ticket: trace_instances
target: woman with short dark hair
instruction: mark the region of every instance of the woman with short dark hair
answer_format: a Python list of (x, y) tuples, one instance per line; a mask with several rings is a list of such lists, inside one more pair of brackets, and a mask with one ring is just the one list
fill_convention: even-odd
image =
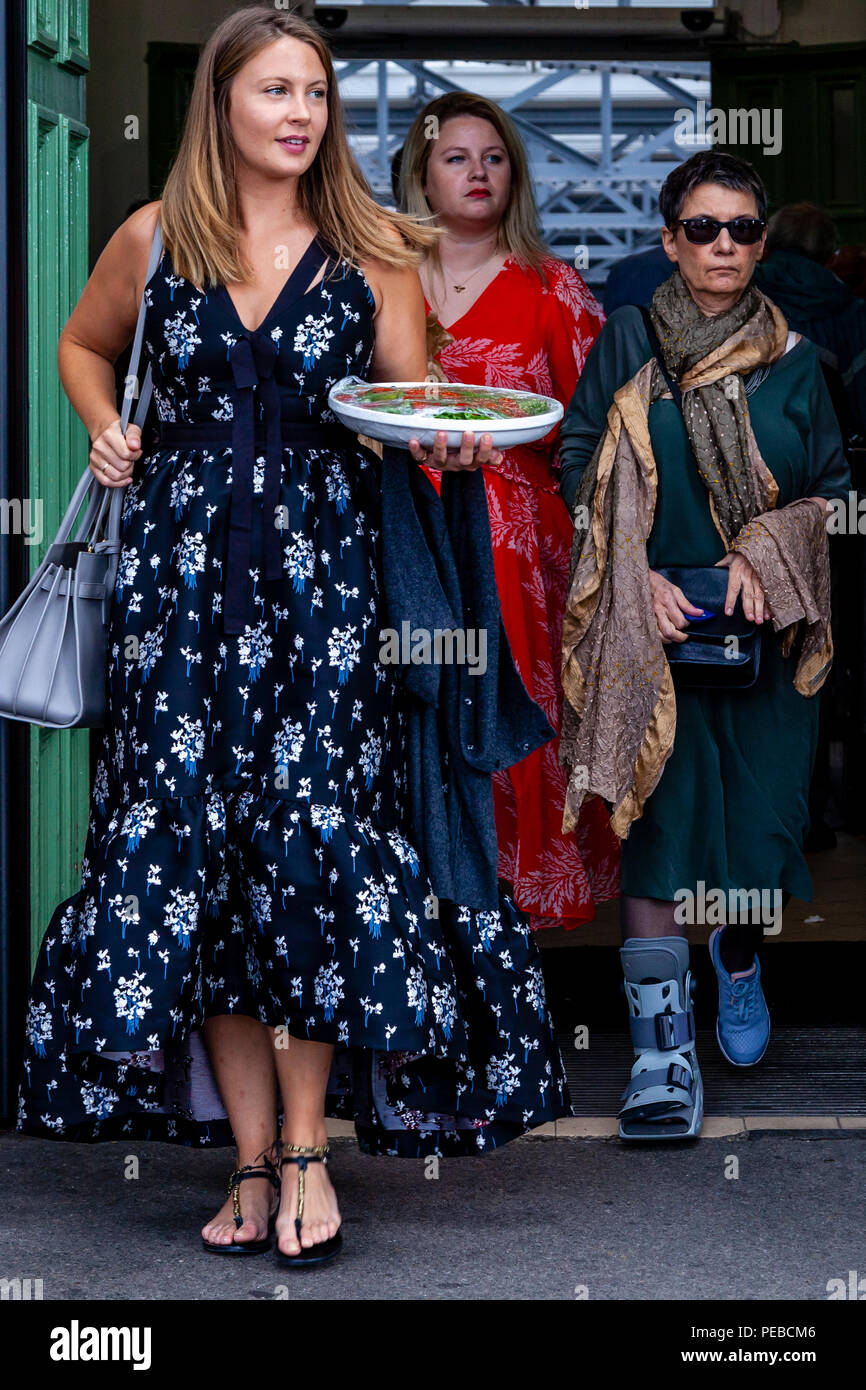
[(622, 842), (622, 960), (636, 1057), (620, 1114), (620, 1135), (627, 1139), (689, 1138), (701, 1130), (702, 1088), (695, 1048), (686, 921), (718, 923), (709, 944), (719, 983), (718, 1042), (728, 1061), (753, 1066), (767, 1050), (770, 1024), (755, 950), (772, 901), (776, 922), (783, 892), (811, 899), (811, 879), (802, 853), (810, 776), (816, 746), (819, 691), (832, 661), (825, 500), (849, 488), (848, 468), (814, 347), (789, 330), (778, 308), (750, 283), (766, 235), (766, 194), (753, 168), (741, 159), (709, 151), (696, 155), (673, 172), (661, 190), (662, 242), (675, 271), (655, 292), (649, 312), (625, 305), (612, 314), (588, 358), (563, 424), (562, 492), (575, 519), (574, 566), (563, 632), (563, 681), (567, 702), (560, 753), (570, 772), (565, 821), (574, 819), (586, 794), (603, 796)]

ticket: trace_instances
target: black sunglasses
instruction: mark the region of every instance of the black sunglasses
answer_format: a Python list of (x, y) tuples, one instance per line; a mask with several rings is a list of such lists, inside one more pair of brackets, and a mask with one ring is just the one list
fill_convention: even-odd
[(677, 220), (673, 225), (673, 229), (681, 225), (688, 241), (697, 244), (709, 244), (716, 240), (723, 228), (727, 229), (733, 241), (743, 245), (753, 245), (759, 241), (766, 224), (764, 219), (743, 216), (727, 221), (722, 221), (706, 216), (700, 216)]

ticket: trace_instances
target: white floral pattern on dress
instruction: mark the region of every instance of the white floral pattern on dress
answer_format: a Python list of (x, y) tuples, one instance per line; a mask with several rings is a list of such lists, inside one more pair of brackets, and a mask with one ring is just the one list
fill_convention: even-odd
[[(147, 1137), (200, 1145), (233, 1142), (199, 1036), (205, 1017), (238, 1014), (337, 1046), (331, 1112), (354, 1115), (361, 1143), (372, 1153), (478, 1152), (568, 1111), (565, 1081), (549, 1015), (533, 1004), (537, 956), (528, 928), (508, 898), (496, 913), (478, 914), (438, 902), (405, 827), (404, 723), (397, 674), (378, 660), (380, 624), (379, 479), (374, 456), (359, 447), (283, 448), (278, 502), (289, 519), (281, 534), (282, 577), (266, 583), (262, 563), (264, 458), (255, 458), (250, 565), (241, 577), (248, 613), (241, 633), (227, 636), (222, 627), (232, 470), (233, 380), (228, 354), (237, 340), (237, 322), (220, 293), (207, 294), (173, 273), (167, 253), (149, 286), (145, 340), (160, 421), (225, 428), (224, 441), (156, 450), (139, 460), (124, 496), (122, 545), (109, 630), (108, 718), (96, 767), (80, 890), (57, 908), (42, 943), (27, 1013), (18, 1124), (22, 1131), (72, 1138)], [(279, 319), (262, 330), (278, 349), (273, 372), (283, 401), (325, 421), (328, 388), (347, 371), (366, 373), (374, 348), (373, 295), (362, 273), (343, 263), (336, 282), (280, 304)], [(427, 1113), (430, 1082), (450, 1090), (450, 1113)], [(530, 1040), (517, 1082), (499, 1060), (515, 1052), (519, 1039)]]

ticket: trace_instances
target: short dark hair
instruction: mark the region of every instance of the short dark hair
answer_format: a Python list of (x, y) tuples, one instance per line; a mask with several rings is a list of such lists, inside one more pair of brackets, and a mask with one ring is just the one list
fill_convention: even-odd
[(799, 252), (824, 266), (836, 249), (837, 235), (835, 223), (830, 215), (809, 201), (782, 206), (771, 218), (768, 227), (766, 247), (766, 255), (776, 250)]
[(758, 216), (762, 219), (766, 218), (767, 200), (765, 188), (757, 172), (749, 162), (733, 155), (711, 150), (697, 153), (675, 168), (662, 185), (659, 195), (659, 209), (667, 227), (672, 228), (679, 218), (684, 203), (695, 188), (704, 183), (715, 183), (753, 195), (757, 204)]

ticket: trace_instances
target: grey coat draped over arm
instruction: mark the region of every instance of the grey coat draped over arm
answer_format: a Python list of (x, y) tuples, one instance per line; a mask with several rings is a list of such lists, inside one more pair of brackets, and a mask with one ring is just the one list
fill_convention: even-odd
[(483, 471), (443, 472), (441, 497), (407, 451), (386, 444), (382, 460), (382, 572), (386, 625), (400, 633), (404, 622), (433, 636), (434, 630), (473, 629), (486, 633), (486, 670), (474, 673), (470, 664), (408, 662), (401, 670), (408, 713), (407, 747), (408, 811), (412, 841), (422, 856), (436, 895), (478, 910), (498, 909), (497, 846), (491, 774), (521, 760), (556, 735), (542, 709), (528, 694), (513, 659), (503, 624), (495, 577)]

